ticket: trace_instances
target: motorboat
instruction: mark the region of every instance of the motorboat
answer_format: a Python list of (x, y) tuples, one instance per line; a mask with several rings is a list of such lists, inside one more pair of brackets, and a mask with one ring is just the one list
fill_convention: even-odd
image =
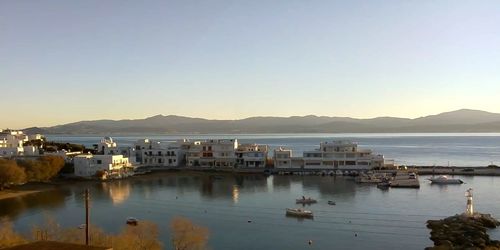
[(304, 197), (304, 196), (300, 199), (296, 199), (296, 203), (299, 204), (310, 204), (317, 203), (317, 200), (314, 199), (309, 197), (307, 198)]
[(328, 204), (331, 205), (336, 205), (336, 202), (332, 201), (328, 201)]
[(382, 189), (388, 189), (390, 186), (391, 185), (390, 182), (386, 181), (388, 182), (381, 182), (377, 184), (377, 188)]
[(139, 222), (136, 218), (132, 217), (128, 217), (126, 221), (126, 224), (134, 226), (137, 226), (138, 222)]
[(443, 175), (442, 176), (430, 178), (429, 179), (431, 182), (431, 184), (463, 184), (464, 182), (462, 180), (458, 179), (451, 178), (447, 176)]
[(372, 174), (372, 175), (363, 174), (355, 178), (355, 181), (358, 183), (373, 183), (375, 184), (380, 183), (384, 180), (383, 179), (379, 177)]
[(415, 173), (411, 172), (409, 173), (408, 174), (408, 178), (411, 179), (416, 179), (417, 177), (417, 175)]
[(295, 209), (291, 208), (287, 208), (286, 210), (286, 214), (287, 216), (300, 217), (312, 218), (313, 216), (313, 215), (312, 211), (308, 210), (305, 210), (301, 208), (297, 208)]

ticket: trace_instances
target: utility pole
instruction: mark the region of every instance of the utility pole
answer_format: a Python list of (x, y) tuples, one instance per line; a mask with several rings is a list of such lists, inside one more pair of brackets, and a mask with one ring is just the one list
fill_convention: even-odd
[(89, 189), (87, 189), (89, 188), (85, 189), (85, 245), (89, 246)]

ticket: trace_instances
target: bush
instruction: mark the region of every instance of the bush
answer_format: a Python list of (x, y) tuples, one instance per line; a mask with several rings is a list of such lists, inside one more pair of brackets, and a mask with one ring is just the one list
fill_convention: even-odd
[(0, 159), (0, 190), (11, 185), (16, 185), (24, 183), (26, 180), (26, 175), (24, 169), (18, 166), (14, 160), (2, 159)]
[(18, 160), (17, 164), (23, 168), (26, 174), (28, 181), (47, 181), (51, 179), (58, 174), (65, 164), (64, 158), (57, 156), (44, 156), (37, 160)]

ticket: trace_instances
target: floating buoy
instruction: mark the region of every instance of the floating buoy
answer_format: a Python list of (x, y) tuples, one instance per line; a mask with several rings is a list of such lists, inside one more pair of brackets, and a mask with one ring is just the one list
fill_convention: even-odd
[(312, 245), (313, 241), (311, 240), (309, 240), (308, 243), (310, 245)]
[(356, 238), (358, 236), (356, 232), (355, 235)]

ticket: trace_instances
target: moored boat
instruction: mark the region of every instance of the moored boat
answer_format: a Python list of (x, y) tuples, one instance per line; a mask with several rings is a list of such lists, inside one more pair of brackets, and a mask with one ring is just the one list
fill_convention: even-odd
[(288, 216), (301, 217), (312, 218), (313, 216), (313, 215), (312, 211), (308, 210), (305, 210), (301, 208), (297, 208), (295, 209), (291, 208), (287, 208), (286, 211), (286, 215)]
[(317, 200), (314, 199), (309, 197), (307, 198), (304, 197), (304, 196), (300, 199), (296, 199), (296, 203), (299, 204), (308, 204), (317, 203)]
[(136, 226), (138, 224), (138, 220), (136, 218), (132, 217), (128, 217), (126, 221), (126, 224)]
[(389, 188), (391, 184), (388, 182), (381, 182), (377, 184), (377, 188), (382, 189), (387, 189)]
[(431, 182), (431, 184), (462, 184), (464, 183), (462, 180), (458, 179), (451, 178), (447, 176), (443, 175), (438, 177), (433, 178), (429, 178), (429, 179)]
[(332, 201), (328, 201), (328, 204), (331, 205), (336, 205), (336, 202)]

